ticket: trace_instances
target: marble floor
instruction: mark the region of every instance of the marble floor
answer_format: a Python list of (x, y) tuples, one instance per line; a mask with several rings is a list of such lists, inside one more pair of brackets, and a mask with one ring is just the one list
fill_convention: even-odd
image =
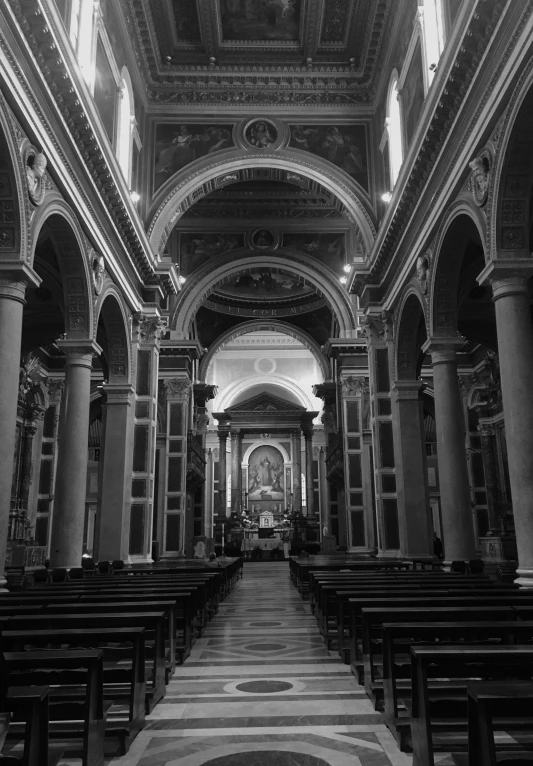
[(399, 751), (380, 714), (375, 712), (365, 693), (336, 654), (325, 648), (307, 603), (302, 602), (290, 581), (287, 562), (245, 563), (244, 575), (210, 624), (183, 667), (179, 667), (167, 689), (167, 695), (156, 707), (126, 756), (110, 761), (115, 766), (251, 766), (410, 766), (412, 758)]

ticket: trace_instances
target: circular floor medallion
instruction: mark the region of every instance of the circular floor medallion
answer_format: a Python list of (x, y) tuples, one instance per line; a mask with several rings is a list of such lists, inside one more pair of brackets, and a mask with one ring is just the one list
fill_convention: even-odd
[(251, 644), (244, 647), (246, 650), (253, 651), (263, 652), (272, 651), (279, 651), (285, 649), (286, 645), (275, 643), (257, 643), (255, 644)]
[(236, 687), (237, 690), (250, 693), (265, 694), (275, 693), (289, 690), (293, 688), (293, 684), (287, 682), (275, 680), (255, 680), (238, 684)]
[(275, 627), (280, 626), (283, 624), (281, 622), (259, 621), (255, 622), (250, 622), (249, 625), (251, 627)]
[(207, 762), (205, 766), (330, 766), (325, 760), (303, 753), (280, 751), (273, 750), (267, 751), (263, 751), (236, 753), (216, 758)]

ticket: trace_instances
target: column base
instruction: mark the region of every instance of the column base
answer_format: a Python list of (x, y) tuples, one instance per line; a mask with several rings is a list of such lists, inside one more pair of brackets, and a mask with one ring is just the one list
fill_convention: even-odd
[(523, 589), (533, 589), (533, 569), (528, 569), (518, 568), (516, 574), (517, 572), (518, 578), (513, 582)]
[(153, 564), (154, 561), (151, 555), (129, 555), (127, 563), (131, 565), (140, 564)]

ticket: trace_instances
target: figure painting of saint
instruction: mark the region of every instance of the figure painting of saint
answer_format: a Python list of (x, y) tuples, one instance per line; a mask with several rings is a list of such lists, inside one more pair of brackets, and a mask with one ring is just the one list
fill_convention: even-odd
[(224, 40), (271, 41), (294, 41), (299, 40), (301, 0), (219, 0)]
[(245, 136), (248, 143), (253, 147), (257, 149), (268, 149), (276, 140), (278, 135), (275, 126), (265, 121), (259, 121), (254, 122), (246, 129)]
[(154, 191), (158, 189), (166, 180), (179, 170), (200, 157), (233, 147), (232, 130), (233, 125), (194, 125), (188, 124), (178, 125), (160, 124), (156, 126), (155, 143)]
[(367, 152), (366, 129), (364, 125), (315, 126), (292, 125), (290, 146), (313, 153), (338, 166), (351, 176), (366, 190), (369, 191), (369, 184), (367, 158)]
[(270, 446), (262, 446), (254, 450), (250, 457), (249, 463), (248, 482), (249, 501), (259, 501), (263, 500), (274, 501), (284, 500), (284, 460), (278, 449)]

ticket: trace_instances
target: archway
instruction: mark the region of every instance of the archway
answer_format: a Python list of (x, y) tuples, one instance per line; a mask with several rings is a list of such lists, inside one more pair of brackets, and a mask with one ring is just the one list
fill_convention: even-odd
[(395, 367), (397, 380), (413, 380), (419, 377), (423, 357), (422, 346), (426, 339), (425, 308), (417, 291), (413, 287), (405, 296), (399, 314), (397, 337)]
[[(184, 339), (189, 337), (191, 324), (198, 308), (218, 284), (250, 269), (258, 267), (258, 258), (247, 249), (241, 247), (217, 258), (215, 267), (208, 262), (198, 270), (193, 279), (187, 281), (184, 288), (180, 293), (171, 321), (171, 326), (174, 337)], [(268, 251), (263, 254), (263, 258), (268, 258), (269, 266), (280, 268), (312, 286), (320, 297), (324, 297), (339, 324), (339, 335), (343, 338), (356, 337), (356, 322), (354, 308), (349, 297), (339, 283), (334, 282), (331, 274), (327, 268), (318, 263), (310, 265), (308, 260), (297, 251), (287, 248), (277, 251)], [(268, 318), (258, 316), (258, 320)]]
[(306, 152), (283, 150), (267, 154), (248, 151), (224, 151), (216, 160), (209, 156), (178, 172), (164, 186), (156, 196), (149, 212), (147, 229), (153, 252), (162, 253), (169, 234), (185, 211), (198, 200), (216, 188), (240, 182), (241, 173), (258, 168), (278, 168), (293, 174), (303, 176), (317, 182), (334, 194), (345, 207), (348, 218), (358, 229), (358, 234), (364, 254), (369, 254), (376, 235), (375, 216), (368, 201), (364, 200), (359, 188), (347, 174), (318, 157), (310, 157)]

